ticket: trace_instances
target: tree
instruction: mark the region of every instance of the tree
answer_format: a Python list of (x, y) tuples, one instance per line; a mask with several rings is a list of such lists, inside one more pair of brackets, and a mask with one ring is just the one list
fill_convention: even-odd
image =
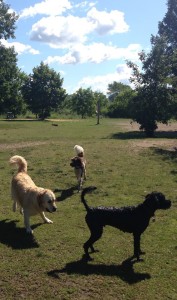
[[(14, 50), (14, 48), (6, 48), (0, 43), (0, 113), (2, 114), (6, 113), (10, 111), (15, 115), (22, 113), (25, 109), (21, 92), (21, 87), (24, 77), (22, 73), (17, 66), (17, 55)], [(15, 25), (15, 21), (19, 18), (13, 13), (9, 13), (9, 9), (10, 7), (1, 0), (0, 1), (0, 39), (14, 38)]]
[(30, 74), (27, 79), (23, 88), (23, 95), (29, 109), (30, 110), (40, 118), (43, 119), (50, 116), (51, 112), (60, 108), (66, 96), (66, 91), (62, 88), (63, 80), (60, 76), (60, 74), (51, 69), (45, 64), (42, 61), (41, 64), (33, 69), (33, 74)]
[(113, 101), (120, 92), (124, 92), (122, 91), (127, 88), (127, 85), (123, 84), (124, 83), (114, 81), (113, 83), (109, 84), (108, 85), (108, 92), (107, 92), (109, 100), (112, 101)]
[(11, 37), (12, 38), (14, 38), (15, 27), (15, 23), (18, 18), (19, 17), (15, 15), (15, 12), (9, 12), (9, 10), (10, 6), (7, 4), (5, 4), (3, 0), (0, 0), (0, 39), (7, 39)]
[(0, 110), (1, 114), (4, 114), (10, 111), (16, 116), (24, 112), (25, 108), (23, 100), (23, 96), (21, 90), (24, 81), (25, 75), (21, 72), (17, 66), (17, 61), (16, 54), (13, 47), (8, 49), (1, 45), (0, 48)]
[(96, 106), (96, 110), (97, 120), (97, 124), (101, 123), (100, 122), (100, 115), (105, 113), (106, 108), (107, 110), (108, 105), (108, 101), (107, 97), (102, 93), (97, 91), (93, 93), (95, 94), (94, 95)]
[[(112, 94), (109, 95), (110, 105), (109, 105), (107, 114), (109, 117), (124, 118), (128, 118), (130, 117), (129, 106), (130, 101), (133, 97), (135, 95), (135, 91), (133, 91), (131, 87), (122, 83), (117, 82), (117, 92), (116, 91)], [(110, 92), (111, 83), (108, 87), (108, 88)], [(114, 82), (114, 86), (115, 88), (115, 84), (116, 82)]]
[(177, 39), (176, 35), (177, 21), (177, 4), (176, 0), (168, 0), (168, 10), (163, 20), (159, 24), (157, 36), (151, 36), (151, 43), (152, 47), (151, 52), (147, 54), (143, 51), (138, 55), (142, 64), (142, 70), (140, 73), (138, 66), (131, 62), (127, 62), (128, 66), (132, 68), (133, 74), (132, 78), (130, 80), (135, 83), (135, 86), (138, 94), (131, 103), (133, 117), (140, 125), (140, 129), (144, 130), (148, 136), (153, 136), (154, 132), (157, 128), (157, 122), (167, 123), (170, 118), (174, 115), (174, 111), (177, 107), (176, 90), (177, 92), (177, 63)]
[(96, 111), (96, 103), (93, 91), (89, 88), (85, 89), (80, 88), (77, 92), (72, 95), (71, 100), (72, 110), (82, 117), (83, 118), (87, 116), (92, 116)]

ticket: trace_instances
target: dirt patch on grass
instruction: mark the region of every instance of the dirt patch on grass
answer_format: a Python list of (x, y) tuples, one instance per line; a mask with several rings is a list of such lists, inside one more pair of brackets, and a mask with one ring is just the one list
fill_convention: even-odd
[(160, 148), (158, 147), (162, 148), (167, 149), (171, 151), (177, 151), (177, 141), (175, 140), (167, 140), (163, 139), (165, 140), (149, 140), (135, 141), (131, 142), (131, 146), (132, 144), (133, 148), (137, 148), (138, 147), (139, 149), (144, 148), (151, 148), (149, 147)]
[[(137, 140), (132, 142), (133, 147), (145, 148), (154, 147), (159, 147), (167, 149), (173, 151), (177, 151), (177, 139), (175, 138), (163, 138), (163, 134), (161, 139), (160, 137), (157, 138), (153, 138), (145, 139), (137, 141)], [(177, 132), (177, 123), (173, 122), (175, 123), (169, 123), (168, 125), (162, 124), (158, 124), (158, 128), (156, 131), (157, 135), (160, 133), (168, 133), (172, 135), (173, 133)], [(126, 129), (129, 131), (139, 131), (139, 124), (138, 124), (134, 122), (126, 125)]]
[[(169, 132), (174, 132), (176, 131), (177, 133), (177, 122), (169, 122), (167, 125), (159, 123), (158, 126), (158, 130), (157, 128), (156, 132), (160, 132), (164, 131), (166, 132), (171, 131)], [(128, 131), (139, 131), (139, 129), (140, 125), (138, 123), (134, 122), (127, 122), (126, 120), (119, 123), (119, 124)]]
[(21, 148), (37, 146), (47, 144), (47, 142), (43, 141), (37, 141), (35, 142), (22, 142), (18, 143), (6, 144), (0, 144), (0, 150), (13, 149), (17, 149)]

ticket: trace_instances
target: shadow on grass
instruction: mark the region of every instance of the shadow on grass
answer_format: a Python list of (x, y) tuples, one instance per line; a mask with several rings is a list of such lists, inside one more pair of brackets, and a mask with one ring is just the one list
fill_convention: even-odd
[(72, 196), (77, 189), (78, 191), (78, 187), (76, 186), (66, 189), (62, 190), (63, 189), (56, 189), (53, 191), (54, 193), (61, 192), (61, 195), (57, 197), (56, 196), (56, 200), (60, 202), (61, 201), (63, 201)]
[[(111, 139), (120, 139), (124, 140), (133, 139), (143, 139), (147, 138), (144, 132), (142, 131), (131, 131), (127, 132), (121, 132), (113, 134), (108, 137)], [(153, 138), (167, 138), (172, 139), (177, 138), (177, 131), (156, 131)]]
[[(27, 234), (25, 228), (17, 228), (16, 226), (17, 220), (10, 220), (6, 219), (0, 221), (0, 243), (4, 244), (12, 248), (13, 249), (22, 249), (35, 248), (39, 247), (38, 243), (37, 242), (32, 234)], [(42, 224), (36, 224), (30, 227), (33, 229), (34, 229), (40, 225)]]
[(176, 160), (177, 158), (177, 150), (176, 148), (171, 150), (159, 148), (155, 148), (154, 151), (155, 154), (160, 155), (162, 156), (164, 160)]
[(51, 271), (47, 273), (48, 275), (58, 279), (60, 278), (60, 274), (65, 273), (69, 275), (72, 274), (78, 274), (87, 276), (93, 274), (107, 276), (117, 276), (123, 280), (124, 281), (130, 284), (134, 284), (144, 280), (146, 279), (150, 279), (152, 277), (147, 273), (139, 273), (135, 272), (133, 266), (135, 262), (135, 261), (132, 260), (132, 257), (127, 259), (123, 261), (121, 265), (114, 265), (92, 264), (88, 264), (85, 259), (83, 255), (83, 257), (81, 260), (74, 262), (68, 263), (63, 269), (57, 270), (56, 269)]

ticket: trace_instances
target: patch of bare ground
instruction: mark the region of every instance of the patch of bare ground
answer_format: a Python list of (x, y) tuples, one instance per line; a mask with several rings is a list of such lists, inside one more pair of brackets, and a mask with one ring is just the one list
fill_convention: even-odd
[(46, 119), (47, 121), (56, 122), (77, 122), (81, 120), (77, 119)]
[(23, 148), (27, 147), (36, 146), (47, 144), (47, 142), (43, 141), (37, 141), (35, 142), (22, 142), (18, 143), (6, 144), (0, 144), (0, 150), (15, 149)]
[(155, 140), (150, 139), (146, 140), (140, 141), (135, 141), (131, 142), (131, 145), (138, 150), (139, 147), (139, 150), (143, 148), (150, 148), (152, 147), (157, 148), (161, 147), (162, 148), (167, 149), (171, 151), (177, 151), (177, 141), (175, 140), (168, 140), (170, 139), (164, 140)]
[[(173, 132), (177, 131), (177, 122), (170, 122), (166, 125), (161, 123), (158, 123), (158, 129), (155, 131), (159, 132), (163, 131), (167, 132), (170, 131), (168, 132)], [(129, 131), (139, 131), (139, 127), (140, 125), (138, 123), (134, 122), (127, 122), (126, 120), (119, 123), (123, 128), (124, 128)]]
[[(167, 149), (171, 151), (177, 151), (177, 140), (172, 138), (165, 138), (161, 139), (153, 138), (148, 138), (150, 139), (138, 140), (131, 142), (131, 143), (133, 147), (144, 148), (155, 147), (159, 147)], [(177, 132), (177, 123), (175, 122), (173, 123), (169, 123), (168, 125), (162, 124), (158, 124), (158, 128), (156, 131), (157, 133), (164, 132), (168, 132), (170, 133)], [(133, 122), (131, 124), (131, 121), (129, 125), (128, 122), (126, 128), (128, 131), (139, 131), (139, 126), (137, 123)]]

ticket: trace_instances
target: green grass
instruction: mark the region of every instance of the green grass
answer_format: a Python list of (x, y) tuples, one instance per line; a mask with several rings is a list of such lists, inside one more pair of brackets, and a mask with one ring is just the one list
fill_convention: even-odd
[[(129, 120), (117, 120), (101, 119), (100, 125), (96, 125), (96, 119), (59, 122), (19, 121), (0, 121), (0, 159), (1, 181), (0, 190), (1, 194), (0, 211), (0, 299), (20, 299), (36, 300), (45, 299), (86, 299), (147, 300), (176, 299), (177, 291), (176, 284), (177, 276), (177, 153), (167, 145), (171, 142), (175, 142), (177, 137), (176, 133), (158, 133), (155, 139), (146, 139), (142, 133), (134, 131), (128, 131)], [(98, 189), (94, 194), (86, 196), (90, 205), (107, 205), (116, 206), (131, 205), (140, 203), (146, 194), (154, 190), (160, 191), (172, 200), (172, 206), (170, 210), (156, 212), (156, 222), (151, 222), (149, 227), (142, 236), (141, 244), (146, 253), (143, 262), (132, 264), (127, 260), (133, 253), (132, 236), (110, 227), (106, 227), (102, 238), (96, 244), (96, 248), (101, 251), (92, 255), (95, 260), (86, 264), (82, 262), (83, 250), (82, 246), (89, 236), (89, 232), (85, 222), (85, 210), (80, 201), (80, 194), (72, 190), (76, 182), (70, 163), (70, 159), (74, 154), (73, 148), (75, 144), (81, 144), (85, 149), (87, 161), (87, 180), (83, 186), (96, 185)], [(9, 166), (9, 158), (16, 154), (24, 156), (28, 162), (28, 172), (37, 185), (60, 191), (56, 192), (58, 211), (52, 215), (46, 214), (55, 222), (51, 224), (43, 224), (39, 216), (31, 217), (31, 222), (34, 232), (34, 238), (27, 236), (24, 229), (22, 217), (19, 212), (12, 213), (12, 201), (10, 195), (10, 181), (15, 170)], [(151, 147), (141, 147), (140, 143), (146, 141)], [(151, 146), (155, 140), (159, 146)], [(51, 126), (54, 122), (59, 126)]]

